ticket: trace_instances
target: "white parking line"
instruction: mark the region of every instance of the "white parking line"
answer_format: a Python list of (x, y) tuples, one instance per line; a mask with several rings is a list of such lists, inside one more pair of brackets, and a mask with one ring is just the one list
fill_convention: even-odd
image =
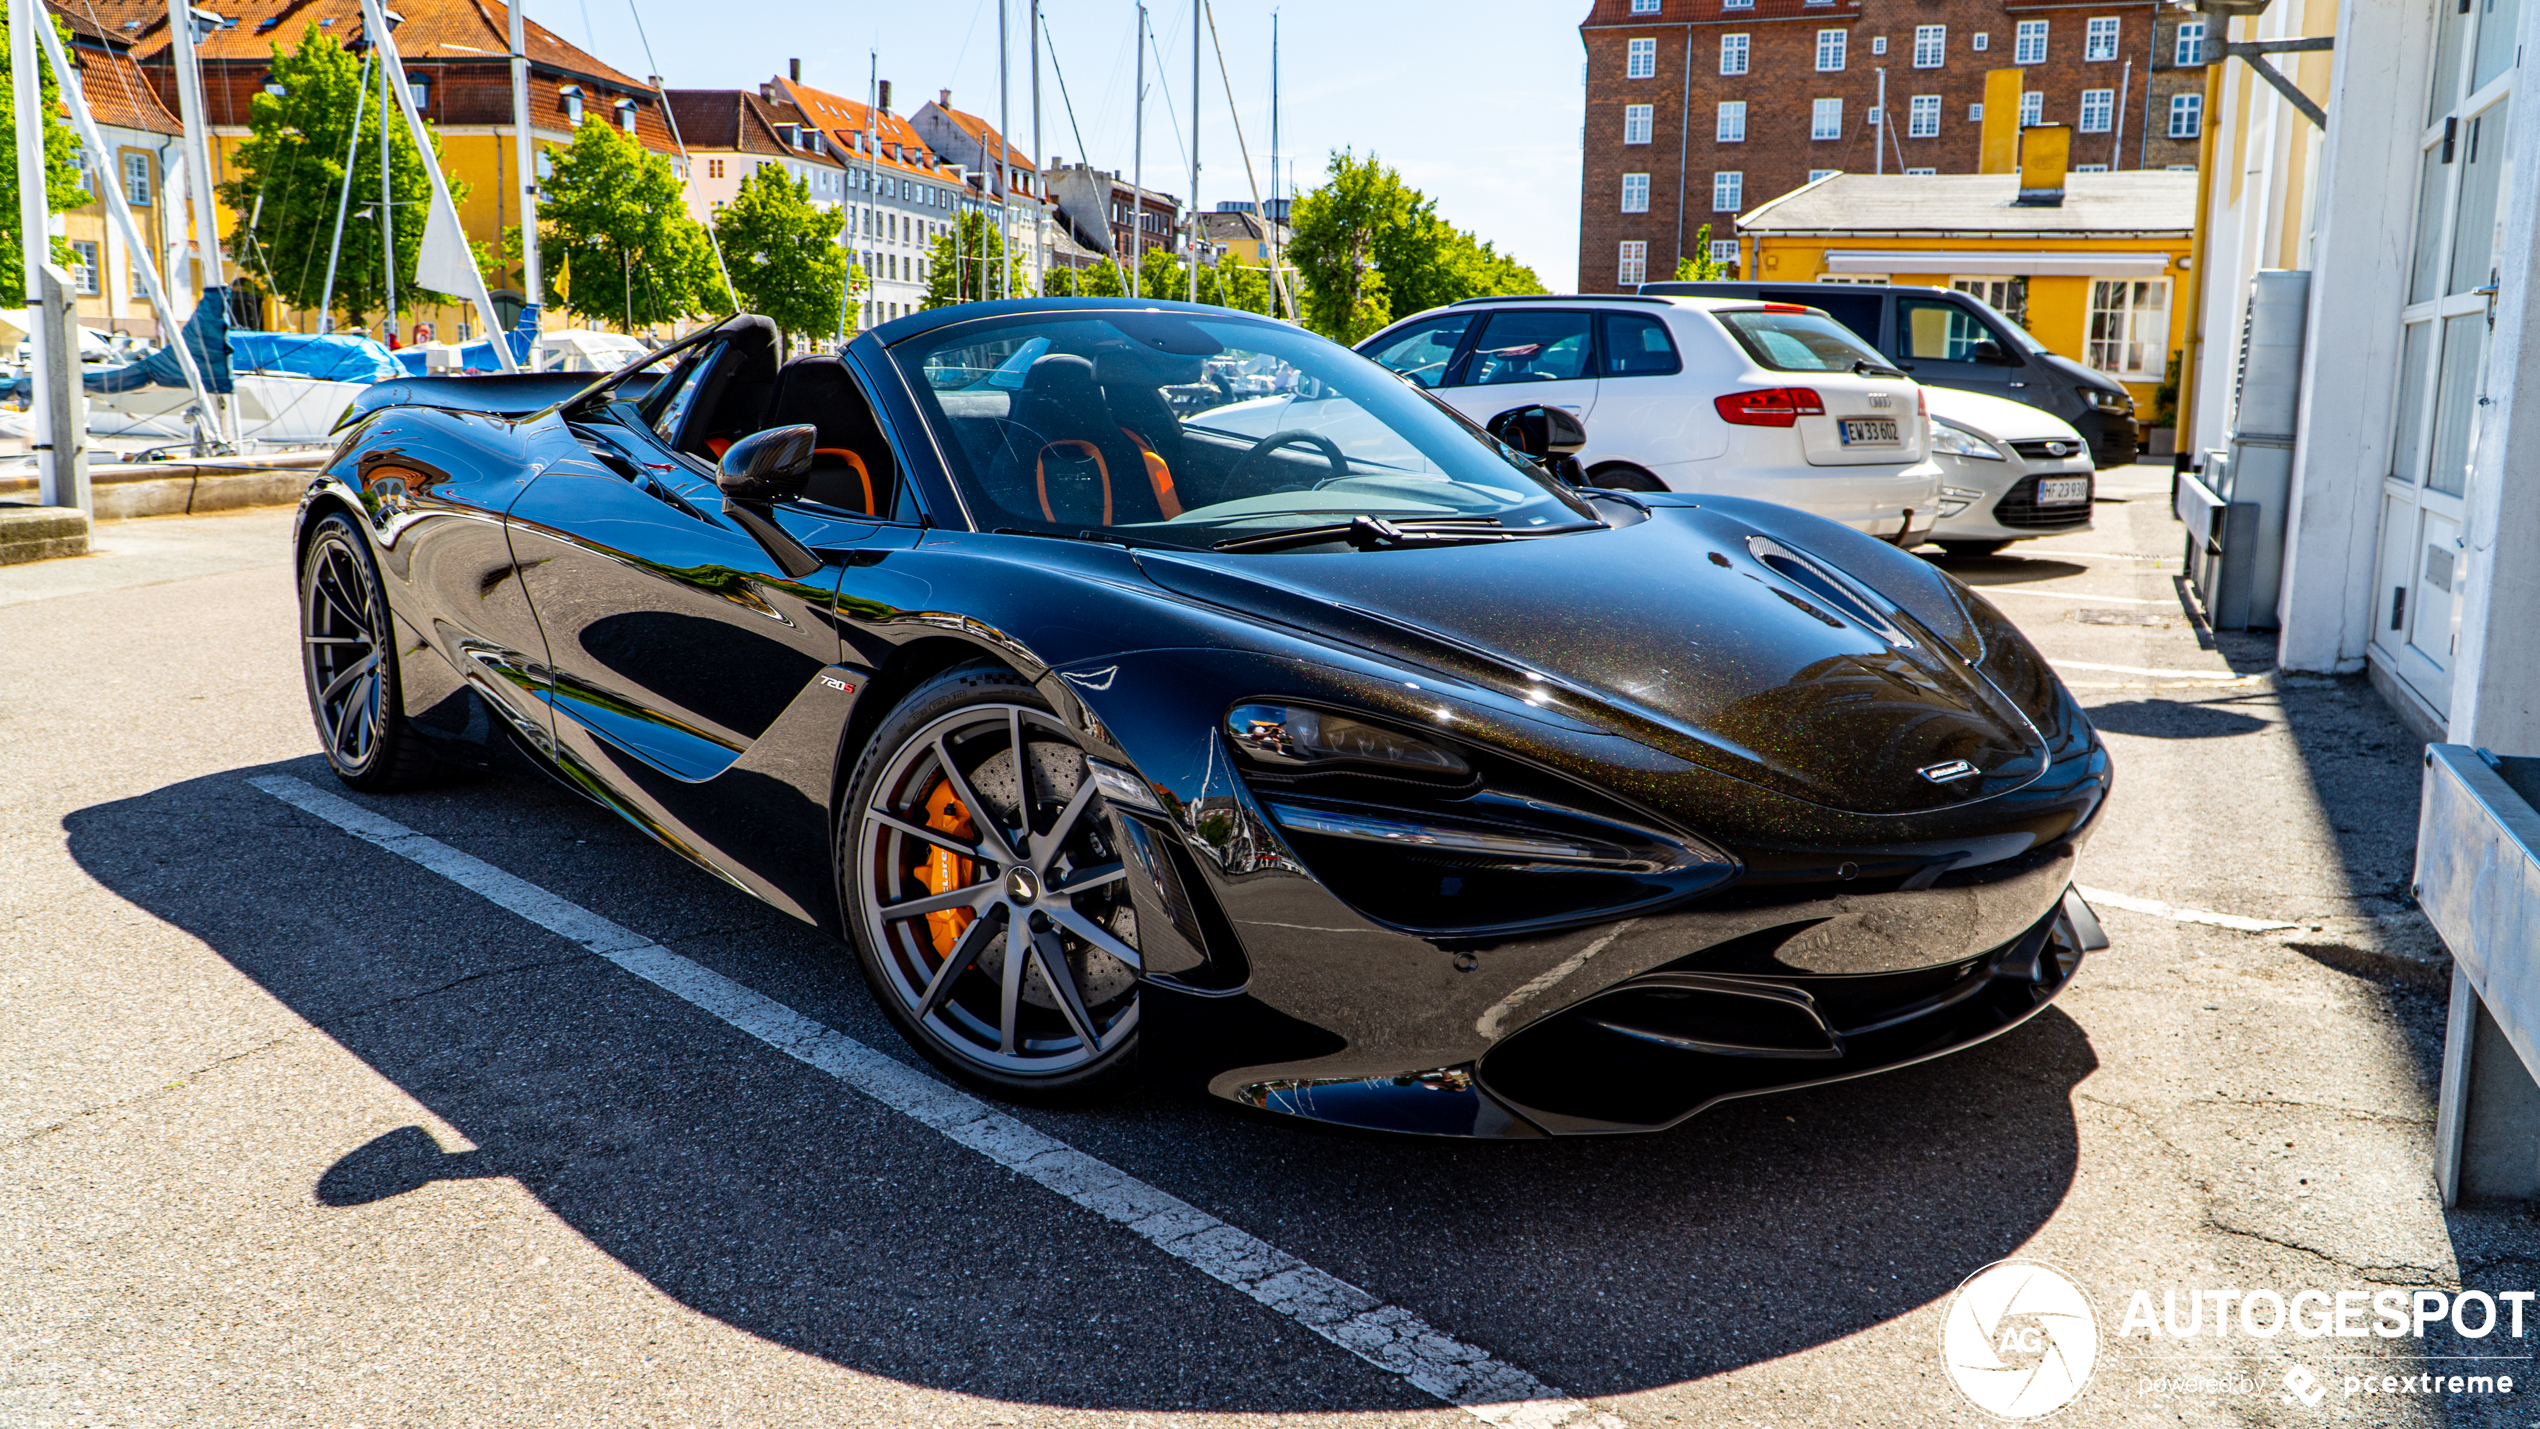
[(2130, 896), (2107, 890), (2076, 886), (2083, 898), (2094, 905), (2103, 904), (2182, 922), (2214, 926), (2251, 933), (2287, 930), (2302, 926), (2295, 923), (2262, 920), (2198, 909), (2180, 907), (2158, 900)]
[(2176, 605), (2175, 599), (2151, 599), (2033, 589), (2017, 585), (2004, 584), (2000, 585), (1978, 585), (1971, 588), (1983, 595), (2011, 594), (2071, 600), (2095, 604), (2127, 604), (2153, 606)]
[(1490, 1424), (1536, 1429), (1576, 1423), (1619, 1429), (1622, 1421), (1469, 1344), (1174, 1197), (595, 913), (423, 834), (289, 776), (258, 776), (247, 782), (282, 801), (432, 871), (525, 919), (581, 944), (597, 955), (982, 1155), (1127, 1229), (1343, 1349)]
[(2050, 658), (2048, 663), (2060, 669), (2073, 669), (2189, 680), (2230, 682), (2263, 679), (2265, 672), (2241, 676), (2230, 671), (2197, 671), (2168, 668), (2139, 667)]

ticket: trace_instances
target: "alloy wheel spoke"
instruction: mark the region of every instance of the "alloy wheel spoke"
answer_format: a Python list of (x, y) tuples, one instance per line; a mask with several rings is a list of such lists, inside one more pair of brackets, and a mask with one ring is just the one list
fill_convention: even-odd
[(997, 853), (938, 830), (914, 823), (879, 808), (867, 811), (867, 818), (885, 825), (902, 833), (942, 847), (978, 861), (1002, 862)]
[(1083, 1003), (1081, 992), (1066, 961), (1063, 950), (1055, 933), (1045, 931), (1032, 939), (1033, 952), (1063, 1014), (1089, 1052), (1099, 1045), (1099, 1037), (1094, 1029), (1092, 1016)]
[(1124, 865), (1117, 861), (1074, 872), (1064, 886), (1051, 886), (1049, 892), (1070, 895), (1079, 895), (1122, 880), (1126, 875)]
[(976, 912), (995, 893), (997, 880), (990, 879), (938, 894), (906, 900), (878, 907), (877, 912), (885, 921), (898, 921), (966, 907)]
[(363, 613), (341, 588), (341, 583), (331, 563), (321, 566), (312, 584), (317, 594), (333, 607), (342, 620), (352, 628), (367, 634), (369, 627)]
[(996, 862), (1011, 863), (1024, 861), (1012, 850), (1009, 833), (999, 823), (992, 810), (976, 793), (967, 777), (954, 760), (942, 736), (938, 734), (933, 741), (933, 748), (946, 778), (963, 804), (971, 813), (973, 824)]
[(1015, 762), (1019, 806), (1023, 827), (1021, 831), (1025, 850), (1029, 850), (1033, 843), (1033, 813), (1034, 805), (1033, 780), (1020, 706), (1007, 706), (1009, 738)]
[(339, 548), (331, 548), (322, 572), (330, 578), (336, 603), (358, 629), (370, 631), (369, 601), (363, 580), (347, 555)]
[(1134, 970), (1143, 970), (1142, 958), (1138, 952), (1095, 921), (1073, 910), (1052, 906), (1042, 910), (1054, 922), (1085, 941), (1117, 958)]
[(916, 1017), (922, 1022), (940, 1011), (963, 972), (973, 965), (990, 940), (999, 930), (999, 919), (993, 913), (974, 920), (931, 979), (921, 998)]
[(1073, 831), (1076, 824), (1098, 790), (1089, 773), (1079, 784), (1076, 791), (1058, 817), (1046, 839), (1035, 841), (1034, 852), (1044, 860), (1055, 855)]
[(348, 697), (348, 705), (355, 713), (353, 731), (357, 746), (350, 754), (355, 758), (363, 757), (369, 751), (375, 735), (375, 714), (373, 698), (379, 687), (375, 673), (366, 679), (358, 689), (358, 694)]
[(330, 734), (329, 747), (341, 756), (347, 751), (346, 736), (353, 731), (353, 719), (356, 708), (354, 702), (347, 700), (338, 707)]
[(1019, 1050), (1020, 997), (1026, 962), (1031, 950), (1032, 940), (1028, 925), (1029, 915), (1020, 913), (1010, 917), (1006, 929), (1006, 944), (1000, 999), (1000, 1052), (1007, 1056), (1015, 1056)]
[(353, 683), (371, 672), (379, 663), (379, 656), (375, 650), (336, 676), (323, 690), (320, 697), (324, 701), (331, 701)]
[(311, 645), (356, 645), (368, 647), (374, 643), (368, 635), (352, 636), (311, 635), (304, 635), (304, 643)]

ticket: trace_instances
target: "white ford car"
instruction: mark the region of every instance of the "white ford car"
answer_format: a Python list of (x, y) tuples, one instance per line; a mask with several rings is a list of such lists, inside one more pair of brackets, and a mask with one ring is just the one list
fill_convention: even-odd
[(1592, 485), (1751, 497), (1788, 505), (1908, 546), (1927, 539), (1940, 503), (1941, 473), (1930, 457), (1922, 389), (1862, 340), (1815, 308), (1741, 300), (1603, 295), (1474, 298), (1408, 318), (1368, 338), (1357, 349), (1483, 424), (1507, 410), (1539, 404), (1563, 408), (1582, 418), (1589, 440), (1579, 459)]
[(2096, 471), (2092, 451), (2078, 430), (2054, 415), (2026, 404), (1962, 390), (1932, 387), (1924, 389), (1932, 428), (1932, 454), (1942, 473), (1940, 519), (1928, 537), (1952, 557), (1981, 557), (1994, 555), (2014, 540), (2091, 530)]

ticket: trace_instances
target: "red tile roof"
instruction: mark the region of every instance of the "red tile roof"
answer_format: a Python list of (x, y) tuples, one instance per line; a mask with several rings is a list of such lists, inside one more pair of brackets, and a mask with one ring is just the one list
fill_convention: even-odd
[[(869, 105), (778, 77), (761, 91), (773, 100), (788, 102), (821, 128), (853, 168), (871, 162), (882, 170), (917, 175), (938, 183), (952, 183), (951, 177), (940, 171), (938, 160), (904, 117), (887, 111), (875, 115)], [(870, 121), (873, 152), (862, 151)]]

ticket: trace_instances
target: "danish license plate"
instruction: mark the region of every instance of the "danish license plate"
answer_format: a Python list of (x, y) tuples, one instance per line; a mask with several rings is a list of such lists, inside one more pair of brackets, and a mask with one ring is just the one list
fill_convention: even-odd
[(2086, 477), (2043, 478), (2038, 483), (2036, 500), (2039, 505), (2054, 505), (2084, 503), (2090, 499), (2090, 479)]
[(1893, 419), (1842, 419), (1839, 425), (1842, 445), (1896, 445), (1900, 441), (1898, 422)]

